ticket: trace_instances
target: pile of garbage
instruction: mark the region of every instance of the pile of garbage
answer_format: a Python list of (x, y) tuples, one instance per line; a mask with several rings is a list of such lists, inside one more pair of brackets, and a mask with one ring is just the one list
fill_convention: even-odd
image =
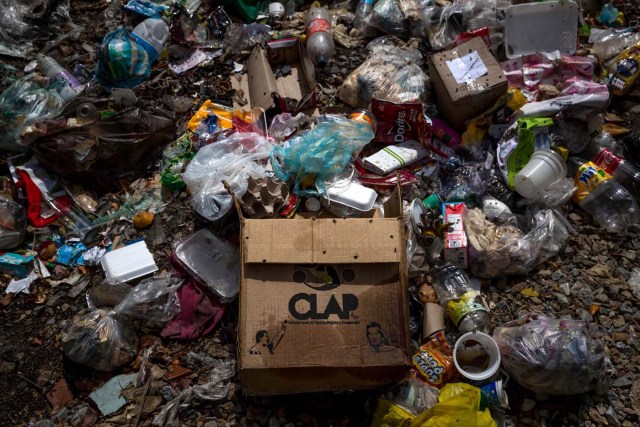
[[(158, 378), (153, 368), (159, 347), (143, 336), (192, 342), (215, 331), (232, 315), (239, 321), (236, 354), (225, 359), (190, 351), (181, 362), (207, 379), (169, 390), (152, 388), (161, 410), (143, 415), (154, 425), (178, 425), (185, 407), (195, 403), (225, 399), (237, 372), (248, 394), (267, 395), (386, 387), (372, 417), (374, 426), (504, 425), (511, 384), (541, 395), (605, 394), (613, 380), (611, 360), (589, 321), (533, 312), (493, 324), (482, 284), (508, 276), (526, 276), (562, 252), (575, 228), (567, 214), (571, 209), (588, 214), (602, 233), (623, 237), (640, 224), (640, 132), (611, 110), (639, 93), (640, 34), (610, 2), (598, 8), (569, 0), (525, 3), (506, 0), (362, 0), (329, 5), (255, 1), (221, 2), (143, 0), (113, 1), (104, 13), (111, 29), (93, 49), (93, 61), (67, 60), (52, 52), (61, 41), (75, 38), (85, 30), (71, 21), (68, 1), (38, 3), (0, 0), (7, 12), (0, 20), (0, 54), (26, 59), (22, 74), (4, 82), (0, 100), (0, 144), (5, 162), (0, 179), (0, 271), (7, 280), (2, 307), (30, 294), (41, 280), (54, 280), (60, 272), (77, 272), (74, 296), (86, 295), (86, 307), (64, 323), (59, 339), (63, 354), (73, 365), (117, 375), (88, 395), (104, 417), (117, 413), (125, 404), (119, 389), (147, 386)], [(199, 229), (189, 230), (160, 259), (142, 236), (168, 205), (190, 202)], [(345, 77), (327, 104), (318, 77), (331, 70), (337, 48), (365, 50), (367, 57)], [(198, 97), (187, 92), (178, 82), (194, 75), (204, 76)], [(111, 303), (95, 296), (93, 288), (119, 295)], [(172, 381), (191, 371), (177, 364)]]

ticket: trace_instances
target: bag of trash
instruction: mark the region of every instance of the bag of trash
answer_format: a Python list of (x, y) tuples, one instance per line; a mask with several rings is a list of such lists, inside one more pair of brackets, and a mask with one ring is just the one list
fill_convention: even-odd
[(373, 7), (371, 15), (364, 30), (365, 34), (369, 34), (374, 30), (378, 30), (404, 38), (413, 37), (422, 37), (426, 35), (421, 4), (420, 0), (378, 0)]
[(50, 90), (46, 88), (45, 80), (34, 74), (30, 74), (14, 82), (0, 95), (0, 149), (11, 151), (26, 151), (26, 145), (20, 143), (24, 134), (29, 131), (31, 126), (41, 120), (52, 119), (59, 115), (64, 109), (64, 102), (56, 90)]
[(163, 273), (143, 280), (129, 292), (121, 302), (113, 308), (118, 318), (128, 317), (132, 319), (159, 322), (164, 323), (172, 319), (180, 311), (180, 307), (177, 297), (177, 292), (183, 282), (183, 279), (173, 277), (168, 273)]
[(594, 390), (600, 394), (604, 394), (609, 386), (610, 378), (608, 374), (610, 362), (605, 353), (603, 343), (591, 335), (586, 322), (582, 320), (564, 319), (555, 319), (542, 314), (529, 314), (496, 328), (493, 335), (500, 349), (502, 365), (514, 379), (524, 387), (537, 393), (557, 395), (580, 394)]
[(153, 62), (143, 44), (131, 33), (121, 26), (106, 35), (101, 44), (98, 54), (98, 60), (96, 70), (96, 77), (101, 84), (108, 88), (132, 88), (149, 79)]
[[(296, 182), (293, 192), (300, 195), (305, 194), (325, 194), (327, 189), (325, 181), (331, 180), (340, 174), (352, 159), (353, 155), (371, 141), (374, 135), (369, 124), (335, 116), (323, 116), (318, 124), (313, 128), (288, 140), (285, 147), (275, 146), (271, 153), (271, 162), (275, 175), (282, 180), (286, 181), (291, 178)], [(315, 190), (302, 187), (304, 183), (315, 180)]]
[(25, 208), (21, 205), (13, 201), (0, 196), (0, 250), (13, 248), (21, 244), (25, 236), (27, 225), (27, 216)]
[(419, 101), (426, 104), (429, 100), (429, 79), (426, 73), (422, 70), (423, 60), (421, 53), (417, 49), (409, 47), (405, 48), (396, 46), (392, 37), (381, 37), (369, 43), (368, 48), (371, 53), (365, 61), (349, 75), (339, 89), (338, 94), (340, 99), (354, 108), (358, 107), (367, 108), (374, 96), (378, 99), (397, 103), (414, 102)]
[(236, 197), (242, 197), (247, 189), (247, 181), (249, 177), (260, 178), (265, 176), (265, 169), (262, 163), (266, 163), (272, 145), (263, 137), (254, 133), (235, 133), (228, 138), (215, 142), (200, 149), (187, 167), (182, 178), (191, 192), (193, 209), (199, 214), (211, 221), (215, 221), (223, 217), (232, 207), (232, 198), (222, 182), (227, 182)]
[(98, 371), (111, 371), (130, 362), (136, 356), (138, 340), (135, 332), (129, 324), (116, 319), (115, 312), (90, 307), (79, 312), (72, 320), (69, 326), (62, 331), (62, 349), (66, 356), (73, 361)]
[(175, 133), (175, 120), (172, 113), (158, 109), (129, 108), (112, 117), (79, 127), (67, 128), (40, 138), (30, 146), (41, 166), (63, 177), (79, 181), (82, 185), (102, 189), (109, 189), (117, 185), (117, 180), (123, 178), (138, 178), (145, 168), (159, 156), (165, 146), (172, 141)]

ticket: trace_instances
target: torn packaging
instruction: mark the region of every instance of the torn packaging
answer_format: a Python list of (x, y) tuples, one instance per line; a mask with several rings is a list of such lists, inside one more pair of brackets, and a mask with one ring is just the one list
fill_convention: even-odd
[(242, 380), (250, 393), (260, 395), (371, 388), (403, 379), (409, 364), (409, 353), (406, 252), (400, 193), (398, 189), (385, 206), (385, 218), (315, 219), (241, 219), (242, 254), (240, 304), (239, 363)]

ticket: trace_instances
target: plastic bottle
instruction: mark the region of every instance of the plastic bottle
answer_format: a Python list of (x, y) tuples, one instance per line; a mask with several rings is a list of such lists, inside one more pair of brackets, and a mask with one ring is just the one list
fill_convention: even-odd
[(434, 267), (432, 271), (435, 291), (439, 302), (445, 309), (447, 315), (462, 333), (477, 331), (490, 333), (491, 321), (487, 308), (482, 302), (479, 282), (472, 282), (464, 270), (452, 262)]
[(573, 176), (577, 189), (573, 196), (573, 201), (593, 217), (595, 221), (608, 231), (614, 233), (622, 232), (631, 224), (640, 221), (640, 210), (634, 197), (625, 188), (603, 169), (596, 164), (579, 157), (569, 157), (568, 163), (569, 176)]
[(138, 40), (148, 53), (151, 62), (155, 61), (159, 56), (163, 49), (166, 42), (169, 37), (169, 26), (162, 19), (148, 18), (143, 21), (134, 28), (132, 32), (135, 36), (138, 36)]
[(62, 99), (66, 102), (72, 99), (84, 90), (85, 86), (80, 83), (73, 75), (59, 64), (55, 59), (43, 54), (38, 54), (37, 59), (44, 75), (49, 78), (56, 87), (56, 89)]
[(309, 11), (307, 18), (306, 28), (307, 42), (306, 40), (308, 54), (313, 63), (319, 67), (325, 67), (333, 55), (335, 50), (335, 46), (331, 24), (331, 18), (326, 8), (316, 7), (312, 7)]
[(359, 30), (363, 30), (370, 16), (373, 9), (374, 0), (360, 0), (356, 8), (354, 22), (353, 27)]
[(586, 158), (591, 160), (601, 168), (611, 175), (631, 193), (636, 199), (640, 199), (640, 169), (630, 162), (618, 156), (613, 153), (613, 141), (609, 136), (609, 140), (601, 138), (593, 139), (581, 154)]

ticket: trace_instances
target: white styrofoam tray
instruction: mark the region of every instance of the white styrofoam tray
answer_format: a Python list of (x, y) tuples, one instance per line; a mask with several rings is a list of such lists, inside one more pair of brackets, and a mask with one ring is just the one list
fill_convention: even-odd
[(101, 264), (107, 279), (114, 279), (121, 282), (125, 282), (139, 278), (157, 271), (158, 269), (151, 253), (147, 247), (145, 241), (140, 241), (109, 252), (102, 257)]
[(552, 1), (537, 3), (529, 3), (509, 6), (506, 11), (504, 38), (506, 54), (508, 58), (514, 58), (529, 54), (559, 51), (561, 54), (570, 55), (575, 53), (577, 48), (578, 16), (578, 7), (573, 1), (564, 0), (562, 1)]

